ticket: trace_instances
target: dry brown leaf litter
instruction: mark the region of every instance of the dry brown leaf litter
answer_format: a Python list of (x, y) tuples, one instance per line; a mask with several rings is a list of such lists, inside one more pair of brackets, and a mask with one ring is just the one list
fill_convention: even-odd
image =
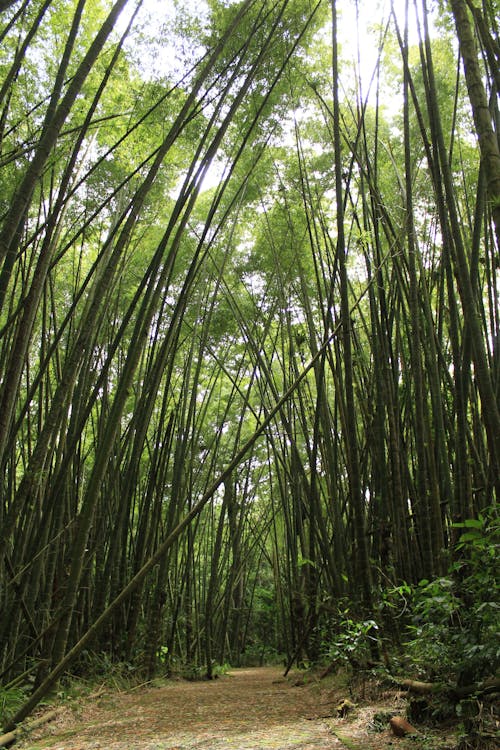
[[(345, 696), (340, 689), (328, 689), (324, 683), (312, 680), (302, 685), (284, 679), (276, 666), (253, 669), (239, 669), (210, 682), (171, 681), (156, 687), (144, 687), (126, 692), (108, 692), (97, 698), (81, 700), (76, 707), (64, 709), (55, 721), (46, 725), (16, 746), (21, 750), (269, 750), (357, 750), (406, 750), (410, 741), (395, 739), (389, 729), (375, 733), (372, 720), (375, 714), (388, 706), (386, 695), (384, 706), (373, 704), (358, 706), (342, 718), (338, 717), (336, 707)], [(411, 740), (411, 748), (439, 748), (447, 745), (430, 743), (427, 738)], [(398, 696), (391, 695), (392, 707), (397, 704)]]

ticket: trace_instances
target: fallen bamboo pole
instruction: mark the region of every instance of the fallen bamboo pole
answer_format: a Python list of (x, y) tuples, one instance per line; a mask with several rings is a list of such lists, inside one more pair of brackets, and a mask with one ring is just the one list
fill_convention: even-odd
[(6, 747), (12, 744), (22, 735), (29, 733), (40, 726), (53, 720), (61, 709), (55, 709), (28, 723), (17, 727), (11, 731), (0, 736), (0, 747)]

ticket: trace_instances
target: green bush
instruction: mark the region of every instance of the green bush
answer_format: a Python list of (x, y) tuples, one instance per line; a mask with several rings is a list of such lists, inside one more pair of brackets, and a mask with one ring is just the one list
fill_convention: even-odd
[(323, 648), (323, 654), (326, 659), (339, 665), (352, 665), (361, 667), (370, 662), (373, 644), (377, 639), (378, 624), (372, 619), (358, 620), (349, 616), (349, 612), (345, 611), (337, 625), (335, 634), (331, 636)]
[(27, 699), (27, 692), (25, 689), (18, 687), (4, 687), (0, 686), (0, 727), (5, 726), (13, 715), (20, 709)]
[(500, 665), (500, 645), (498, 641), (498, 625), (500, 614), (500, 606), (496, 576), (500, 537), (500, 527), (492, 512), (456, 525), (462, 532), (456, 548), (457, 558), (448, 575), (430, 581), (424, 580), (414, 589), (411, 606), (412, 621), (408, 628), (407, 652), (413, 661), (428, 678), (439, 678), (449, 681), (452, 674), (459, 684), (464, 685), (495, 673)]

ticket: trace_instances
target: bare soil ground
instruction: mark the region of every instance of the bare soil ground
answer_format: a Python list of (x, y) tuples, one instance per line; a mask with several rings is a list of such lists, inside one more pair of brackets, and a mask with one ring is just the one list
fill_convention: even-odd
[(376, 750), (416, 748), (451, 748), (447, 738), (436, 733), (409, 738), (395, 738), (387, 725), (377, 726), (374, 718), (385, 711), (403, 710), (404, 697), (395, 691), (377, 693), (375, 702), (369, 694), (355, 705), (349, 705), (346, 716), (338, 716), (338, 705), (350, 696), (346, 687), (329, 681), (294, 676), (285, 680), (278, 668), (237, 669), (211, 682), (167, 681), (156, 686), (144, 686), (123, 692), (107, 691), (96, 697), (79, 700), (76, 705), (61, 707), (55, 720), (45, 725), (15, 746), (21, 750), (173, 750), (336, 750)]

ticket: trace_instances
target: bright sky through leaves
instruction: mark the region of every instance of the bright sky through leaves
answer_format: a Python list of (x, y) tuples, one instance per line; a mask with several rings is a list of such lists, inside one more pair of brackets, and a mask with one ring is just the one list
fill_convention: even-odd
[[(187, 0), (181, 3), (166, 3), (161, 0), (145, 0), (142, 7), (133, 37), (132, 48), (141, 47), (138, 57), (144, 72), (153, 77), (160, 77), (176, 70), (179, 59), (188, 50), (181, 50), (178, 45), (182, 45), (182, 39), (172, 40), (172, 26), (175, 18), (184, 17), (183, 24), (190, 18), (203, 26), (208, 15), (208, 9), (203, 1)], [(344, 60), (359, 66), (363, 82), (367, 86), (373, 74), (376, 65), (381, 34), (386, 26), (391, 12), (391, 1), (385, 0), (374, 3), (369, 0), (352, 1), (344, 0), (339, 6), (339, 29)], [(404, 23), (405, 0), (394, 0), (393, 4), (401, 29)], [(412, 6), (410, 8), (410, 43), (417, 43), (417, 28)], [(131, 5), (121, 16), (119, 29), (123, 29), (132, 11)], [(325, 33), (330, 33), (330, 29), (326, 28)]]

